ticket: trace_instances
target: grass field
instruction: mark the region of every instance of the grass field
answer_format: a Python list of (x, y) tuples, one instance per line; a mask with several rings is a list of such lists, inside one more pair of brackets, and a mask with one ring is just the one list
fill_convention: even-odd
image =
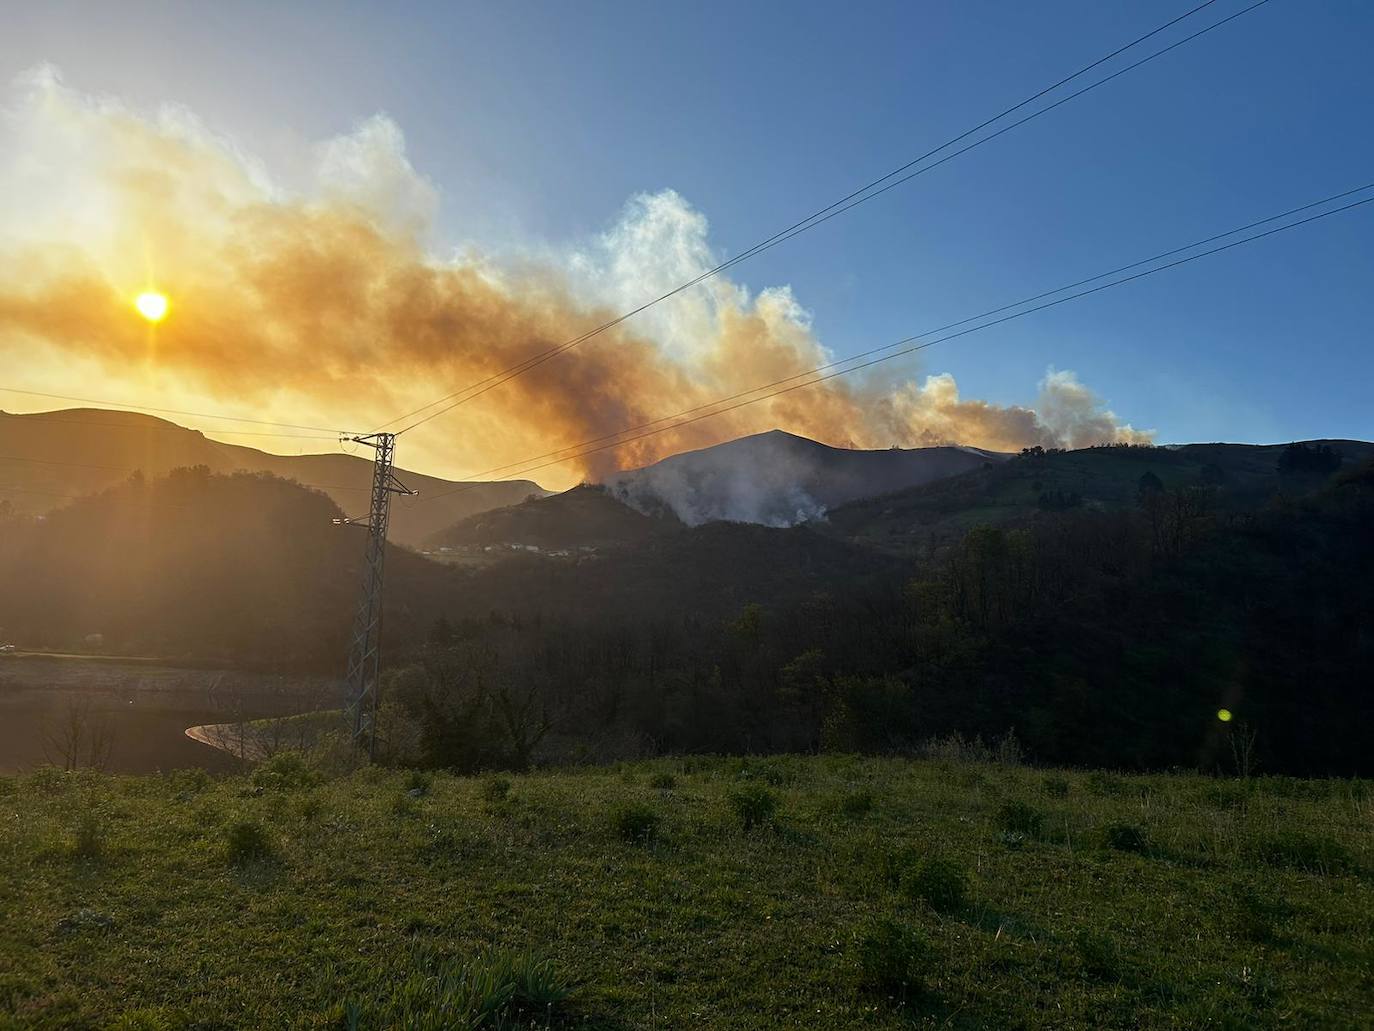
[(686, 759), (488, 779), (369, 770), (323, 779), (298, 762), (278, 760), (245, 777), (64, 775), (50, 770), (0, 781), (0, 1027), (150, 1028), (464, 1026), (626, 1028), (1169, 1027), (1369, 1027), (1374, 1006), (1374, 792), (1368, 782), (1107, 775), (969, 763), (822, 757)]

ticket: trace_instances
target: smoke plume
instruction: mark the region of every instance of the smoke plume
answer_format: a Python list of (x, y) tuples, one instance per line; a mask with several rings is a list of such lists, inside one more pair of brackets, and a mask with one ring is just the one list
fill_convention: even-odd
[[(634, 197), (607, 232), (572, 248), (437, 255), (430, 238), (440, 192), (410, 165), (399, 127), (381, 115), (312, 150), (309, 176), (289, 185), (182, 108), (143, 112), (71, 89), (49, 68), (24, 77), (0, 124), (0, 360), (36, 389), (365, 430), (569, 339), (715, 264), (705, 218), (672, 190)], [(405, 436), (404, 464), (456, 476), (536, 455), (804, 371), (833, 359), (812, 332), (808, 315), (786, 286), (755, 291), (720, 276), (645, 313)], [(961, 443), (1005, 451), (1033, 444), (1070, 446), (1150, 436), (1120, 423), (1071, 372), (1051, 372), (1033, 409), (961, 399), (953, 377), (944, 373), (898, 386), (834, 380), (538, 473), (555, 484), (645, 464), (668, 454), (775, 427), (845, 447)], [(170, 317), (153, 331), (135, 315), (129, 299), (154, 282), (173, 300)]]

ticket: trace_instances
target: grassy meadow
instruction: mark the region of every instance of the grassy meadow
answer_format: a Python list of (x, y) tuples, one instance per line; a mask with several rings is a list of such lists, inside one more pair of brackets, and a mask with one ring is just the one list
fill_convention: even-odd
[(197, 771), (139, 778), (46, 770), (0, 780), (0, 1027), (148, 1029), (270, 1027), (880, 1028), (941, 1027), (1165, 1028), (1370, 1027), (1374, 1000), (1374, 795), (1368, 782), (1107, 775), (960, 761), (828, 757), (690, 758), (479, 779), (370, 769), (326, 777), (298, 759), (280, 756), (247, 775), (213, 779)]

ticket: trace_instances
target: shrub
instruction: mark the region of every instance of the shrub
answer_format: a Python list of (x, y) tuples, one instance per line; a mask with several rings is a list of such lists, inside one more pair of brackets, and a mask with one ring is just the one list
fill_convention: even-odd
[(323, 811), (324, 805), (323, 800), (319, 794), (313, 793), (304, 798), (301, 803), (301, 815), (304, 821), (308, 823), (315, 821)]
[(859, 817), (867, 814), (872, 810), (874, 803), (873, 794), (867, 790), (860, 790), (845, 794), (840, 801), (840, 812), (849, 817)]
[(1268, 865), (1321, 874), (1343, 873), (1355, 869), (1354, 858), (1345, 846), (1330, 837), (1309, 835), (1298, 832), (1283, 832), (1260, 839), (1257, 846), (1259, 858)]
[(1120, 956), (1115, 943), (1108, 937), (1081, 930), (1074, 940), (1074, 946), (1084, 971), (1092, 976), (1106, 980), (1116, 980), (1120, 978), (1121, 965)]
[(82, 860), (92, 860), (99, 859), (105, 851), (104, 831), (98, 815), (94, 809), (88, 807), (80, 815), (73, 835), (72, 854), (74, 858)]
[(226, 831), (228, 861), (235, 866), (257, 861), (267, 861), (275, 858), (276, 852), (269, 834), (261, 824), (253, 821), (240, 821), (231, 825)]
[(618, 835), (626, 841), (638, 844), (647, 844), (656, 836), (660, 820), (658, 814), (649, 806), (641, 804), (625, 804), (615, 808), (611, 814), (611, 824)]
[(252, 779), (254, 786), (264, 790), (283, 791), (292, 791), (317, 785), (322, 779), (320, 774), (308, 764), (304, 757), (294, 752), (280, 752), (261, 763), (253, 772)]
[(547, 1023), (575, 990), (574, 984), (549, 961), (530, 954), (488, 953), (465, 963), (431, 964), (406, 976), (368, 1012), (354, 1000), (343, 1006), (345, 1026), (484, 1029), (530, 1026), (533, 1018)]
[(778, 807), (778, 800), (775, 794), (761, 784), (747, 784), (730, 792), (728, 798), (729, 806), (746, 833), (772, 820)]
[(784, 757), (773, 757), (765, 759), (740, 759), (736, 775), (738, 779), (748, 781), (760, 781), (773, 787), (783, 787), (795, 783), (797, 779), (797, 770), (794, 764)]
[(117, 1016), (107, 1025), (108, 1031), (172, 1031), (186, 1026), (191, 1023), (184, 1015), (159, 1009), (142, 1009), (127, 1011)]
[(509, 779), (498, 776), (485, 778), (482, 782), (481, 794), (484, 801), (490, 805), (496, 805), (506, 800), (512, 784)]
[(41, 793), (54, 794), (63, 791), (72, 780), (71, 776), (66, 772), (54, 766), (39, 766), (28, 777), (28, 785)]
[(1260, 896), (1247, 886), (1243, 886), (1235, 893), (1235, 919), (1236, 929), (1240, 936), (1252, 942), (1267, 943), (1277, 940), (1276, 925), (1292, 917), (1292, 908), (1285, 903)]
[(1061, 777), (1046, 777), (1043, 781), (1043, 786), (1046, 794), (1055, 798), (1062, 798), (1067, 797), (1070, 791), (1070, 785), (1068, 781)]
[(660, 772), (653, 775), (650, 779), (649, 783), (651, 787), (663, 791), (672, 791), (676, 786), (676, 779), (673, 774), (666, 772)]
[(894, 851), (885, 851), (878, 854), (878, 875), (888, 888), (895, 890), (899, 889), (907, 872), (919, 862), (919, 853), (909, 845)]
[(1004, 830), (1028, 837), (1039, 837), (1044, 816), (1043, 812), (1022, 801), (1010, 801), (1002, 804), (998, 814), (1000, 823)]
[(1148, 849), (1148, 838), (1144, 829), (1138, 826), (1129, 824), (1111, 824), (1104, 831), (1105, 844), (1112, 850), (1141, 854)]
[(196, 794), (206, 789), (213, 783), (213, 779), (207, 771), (200, 767), (169, 771), (164, 777), (168, 788), (176, 794)]
[(1126, 780), (1118, 776), (1100, 771), (1091, 771), (1085, 779), (1085, 783), (1090, 793), (1102, 797), (1120, 797), (1129, 794), (1130, 786)]
[(406, 790), (413, 795), (419, 796), (428, 795), (432, 787), (432, 776), (420, 770), (412, 770), (407, 775), (404, 782)]
[(930, 956), (930, 947), (918, 931), (904, 924), (884, 919), (871, 926), (860, 938), (858, 943), (859, 985), (866, 991), (884, 994), (894, 994), (902, 998), (921, 991), (923, 968)]
[(903, 878), (902, 888), (907, 897), (915, 901), (923, 902), (939, 912), (949, 912), (961, 908), (965, 901), (967, 889), (967, 875), (961, 866), (952, 860), (939, 856), (926, 856)]
[(575, 989), (574, 982), (557, 968), (552, 960), (527, 953), (506, 956), (503, 966), (504, 973), (514, 985), (513, 1000), (520, 1008), (548, 1016), (567, 1000)]

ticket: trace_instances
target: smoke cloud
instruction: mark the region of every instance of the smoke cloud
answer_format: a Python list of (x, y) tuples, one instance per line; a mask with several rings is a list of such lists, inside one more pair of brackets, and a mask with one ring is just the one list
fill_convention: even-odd
[[(306, 181), (285, 185), (255, 159), (181, 108), (140, 113), (113, 99), (82, 95), (46, 67), (22, 78), (0, 128), (0, 359), (34, 388), (365, 430), (564, 341), (716, 264), (705, 217), (672, 190), (633, 197), (607, 232), (575, 248), (438, 255), (428, 242), (440, 192), (410, 165), (400, 129), (383, 115), (313, 149)], [(721, 276), (658, 307), (407, 435), (404, 464), (450, 475), (470, 473), (618, 430), (824, 364), (833, 357), (814, 336), (807, 313), (786, 286), (754, 291)], [(1034, 407), (1004, 407), (962, 398), (948, 373), (898, 385), (833, 380), (536, 474), (555, 485), (646, 464), (670, 453), (776, 427), (840, 446), (879, 447), (958, 443), (1000, 450), (1150, 438), (1120, 421), (1070, 372), (1050, 372)], [(171, 296), (172, 315), (153, 332), (133, 311), (129, 299), (152, 283)]]

